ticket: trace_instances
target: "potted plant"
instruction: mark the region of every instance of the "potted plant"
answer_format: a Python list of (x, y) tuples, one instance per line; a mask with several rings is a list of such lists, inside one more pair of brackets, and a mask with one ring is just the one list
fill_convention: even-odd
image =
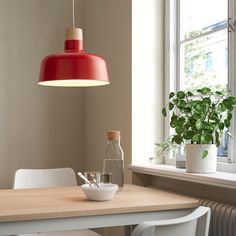
[(236, 98), (220, 91), (213, 92), (209, 87), (204, 87), (194, 92), (190, 92), (178, 91), (177, 93), (171, 92), (169, 95), (169, 101), (164, 109), (162, 109), (162, 113), (166, 118), (167, 114), (167, 110), (171, 111), (170, 118), (170, 125), (175, 131), (171, 141), (177, 144), (186, 144), (186, 164), (187, 172), (204, 173), (212, 173), (216, 171), (217, 148), (220, 144), (220, 139), (225, 130), (229, 128), (231, 123), (234, 107), (236, 103)]
[[(172, 142), (172, 137), (169, 137), (166, 141), (154, 144), (155, 146), (155, 157), (152, 157), (149, 159), (152, 164), (165, 164), (163, 163), (169, 164), (170, 162), (169, 158), (170, 159), (174, 159), (173, 158), (174, 157), (177, 149), (177, 144)], [(171, 158), (169, 157), (173, 157)]]

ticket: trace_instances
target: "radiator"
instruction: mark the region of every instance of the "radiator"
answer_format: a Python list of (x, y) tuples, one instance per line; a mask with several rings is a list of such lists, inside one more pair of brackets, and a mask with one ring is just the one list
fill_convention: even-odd
[(222, 203), (211, 201), (209, 200), (199, 199), (202, 206), (206, 206), (211, 208), (211, 220), (210, 225), (209, 236), (236, 236), (236, 206), (229, 205)]

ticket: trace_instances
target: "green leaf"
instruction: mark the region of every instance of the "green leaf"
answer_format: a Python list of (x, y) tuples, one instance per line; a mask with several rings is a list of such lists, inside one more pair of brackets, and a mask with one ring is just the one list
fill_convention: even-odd
[(185, 123), (186, 119), (184, 117), (180, 117), (178, 120), (178, 122), (182, 125)]
[(170, 102), (169, 105), (169, 110), (171, 111), (174, 107), (175, 105), (174, 104)]
[(202, 112), (203, 110), (203, 106), (202, 108), (201, 104), (197, 104), (195, 108), (197, 111)]
[(185, 93), (182, 91), (178, 91), (177, 93), (177, 97), (178, 99), (182, 99), (185, 98)]
[(220, 142), (219, 139), (216, 139), (216, 147), (219, 147), (220, 146)]
[(230, 113), (228, 113), (227, 118), (229, 120), (233, 119), (232, 118), (232, 114)]
[(177, 134), (182, 134), (183, 133), (185, 129), (184, 126), (179, 125), (181, 126), (176, 126), (175, 130)]
[(216, 91), (216, 94), (221, 96), (222, 94), (223, 96), (223, 93), (219, 91)]
[(202, 153), (201, 159), (202, 158), (203, 159), (207, 157), (208, 153), (207, 149), (206, 151), (205, 149)]
[(182, 135), (174, 135), (172, 140), (177, 144), (181, 145), (179, 144), (181, 144), (183, 140), (181, 136)]
[(187, 103), (183, 100), (179, 100), (178, 105), (179, 106), (184, 108), (185, 107)]
[(187, 107), (185, 107), (184, 110), (186, 113), (191, 113), (191, 108)]
[(193, 118), (196, 120), (201, 119), (202, 115), (203, 114), (198, 112), (198, 114), (196, 111), (193, 115)]
[(234, 105), (236, 104), (236, 97), (232, 96), (231, 96), (228, 98), (233, 106)]
[(162, 111), (163, 116), (166, 117), (167, 115), (166, 108), (163, 108)]
[(196, 122), (196, 121), (197, 120), (192, 117), (189, 118), (189, 123), (193, 126), (195, 126)]
[(219, 133), (217, 132), (215, 132), (215, 142), (217, 147), (221, 146), (220, 145), (219, 137)]
[(215, 124), (214, 122), (210, 124), (206, 124), (204, 127), (204, 131), (208, 133), (212, 133), (214, 129), (215, 125), (216, 127), (216, 122)]
[(231, 109), (232, 105), (229, 99), (224, 99), (223, 102), (224, 105), (227, 109)]
[(224, 112), (226, 109), (225, 105), (222, 103), (221, 102), (218, 106), (220, 112)]
[(211, 104), (211, 102), (210, 98), (206, 97), (207, 98), (203, 98), (203, 102), (206, 104)]
[(200, 135), (199, 134), (195, 134), (192, 138), (192, 141), (198, 143), (200, 138)]
[(194, 133), (194, 132), (190, 130), (191, 131), (184, 132), (183, 136), (184, 138), (184, 139), (188, 140), (192, 138)]
[(170, 122), (170, 126), (173, 128), (174, 128), (179, 124), (178, 121), (179, 120), (173, 120)]
[(224, 124), (226, 128), (230, 127), (230, 120), (226, 119), (224, 120)]
[(172, 114), (171, 119), (171, 121), (177, 120), (178, 118), (178, 116), (174, 114)]
[(170, 99), (175, 96), (175, 93), (173, 92), (172, 91), (169, 95), (169, 99)]
[(186, 130), (189, 130), (192, 126), (190, 122), (186, 122), (184, 125)]
[(204, 124), (203, 123), (199, 118), (196, 122), (195, 126), (197, 130), (198, 128), (198, 130), (202, 129)]
[(201, 138), (201, 143), (204, 144), (209, 144), (211, 142), (212, 138), (212, 136), (208, 134), (201, 135), (201, 136), (200, 140)]
[(175, 99), (171, 101), (176, 105), (178, 104), (179, 100), (180, 99)]
[(211, 90), (209, 88), (205, 87), (201, 89), (201, 93), (204, 94), (206, 94), (210, 92)]
[(194, 96), (194, 94), (192, 92), (188, 91), (187, 94), (189, 96)]
[(220, 130), (223, 130), (224, 128), (224, 123), (220, 122), (218, 124)]

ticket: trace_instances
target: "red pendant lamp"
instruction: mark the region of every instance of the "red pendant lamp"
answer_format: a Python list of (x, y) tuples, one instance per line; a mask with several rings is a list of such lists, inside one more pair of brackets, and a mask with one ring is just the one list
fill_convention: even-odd
[(40, 76), (38, 84), (43, 85), (50, 86), (73, 87), (84, 87), (106, 85), (110, 83), (109, 80), (106, 63), (104, 59), (97, 55), (89, 53), (83, 50), (83, 44), (82, 29), (74, 27), (74, 0), (72, 0), (73, 10), (73, 28), (66, 29), (65, 49), (63, 53), (59, 53), (47, 56), (43, 60), (41, 64)]

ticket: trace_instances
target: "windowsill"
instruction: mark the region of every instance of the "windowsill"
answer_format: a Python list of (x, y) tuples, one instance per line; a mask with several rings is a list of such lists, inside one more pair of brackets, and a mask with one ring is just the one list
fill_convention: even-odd
[(162, 165), (153, 165), (149, 164), (151, 165), (130, 165), (129, 168), (132, 172), (136, 172), (155, 176), (159, 176), (176, 179), (198, 183), (215, 186), (233, 189), (236, 189), (236, 174), (234, 173), (230, 173), (217, 171), (216, 173), (212, 174), (200, 174), (188, 173), (187, 174), (186, 169), (181, 169), (174, 167), (176, 166)]

